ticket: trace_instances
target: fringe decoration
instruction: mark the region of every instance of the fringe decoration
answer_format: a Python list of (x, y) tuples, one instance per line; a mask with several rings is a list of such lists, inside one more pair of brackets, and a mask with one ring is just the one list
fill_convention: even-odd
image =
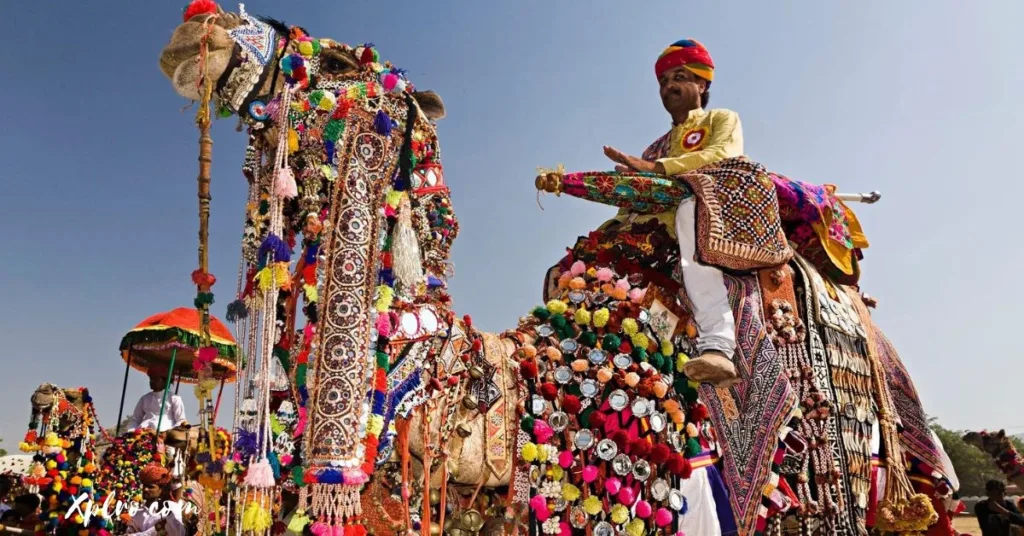
[(923, 494), (915, 493), (906, 471), (905, 459), (896, 422), (897, 412), (891, 397), (885, 376), (885, 370), (877, 355), (872, 337), (873, 329), (869, 312), (857, 293), (849, 288), (845, 288), (867, 331), (867, 359), (870, 370), (875, 401), (879, 409), (879, 427), (884, 466), (887, 470), (883, 502), (879, 504), (877, 526), (878, 530), (895, 532), (899, 534), (922, 532), (939, 520), (929, 497)]
[(392, 245), (393, 266), (392, 270), (397, 280), (410, 289), (415, 287), (424, 277), (422, 266), (422, 258), (417, 236), (411, 221), (411, 203), (408, 196), (403, 196), (400, 202), (397, 221), (394, 227)]
[(264, 457), (249, 466), (244, 483), (248, 486), (256, 488), (270, 488), (274, 486), (275, 482), (273, 469), (267, 458)]
[(289, 167), (278, 169), (275, 175), (274, 190), (274, 195), (282, 199), (290, 199), (298, 196), (297, 186), (294, 174)]
[(335, 527), (339, 528), (346, 522), (361, 515), (360, 489), (362, 485), (336, 484), (326, 484), (318, 482), (309, 485), (310, 500), (311, 506), (310, 510), (318, 514), (318, 522), (314, 524), (314, 530), (319, 523), (327, 527)]
[(242, 517), (242, 528), (247, 531), (260, 532), (266, 531), (272, 524), (272, 518), (269, 511), (256, 502), (250, 502), (247, 506)]

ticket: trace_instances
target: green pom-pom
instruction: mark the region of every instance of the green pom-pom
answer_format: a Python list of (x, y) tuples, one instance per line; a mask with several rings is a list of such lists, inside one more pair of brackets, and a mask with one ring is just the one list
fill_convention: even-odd
[(340, 119), (331, 119), (327, 124), (323, 131), (322, 136), (325, 140), (335, 142), (340, 139), (345, 129), (345, 121)]
[(390, 366), (390, 359), (387, 353), (381, 352), (376, 352), (376, 363), (377, 367), (388, 371)]
[(596, 345), (597, 341), (597, 335), (593, 332), (589, 331), (582, 334), (578, 339), (581, 344), (587, 347), (592, 348)]
[(538, 306), (533, 310), (532, 314), (541, 321), (545, 321), (550, 318), (551, 314), (546, 308), (542, 306)]
[(656, 352), (649, 357), (649, 364), (657, 370), (661, 371), (664, 365), (664, 358), (661, 353)]
[(567, 326), (567, 322), (566, 318), (562, 315), (555, 315), (551, 317), (550, 322), (553, 327), (560, 330)]
[(264, 200), (260, 202), (259, 207), (259, 214), (262, 215), (266, 215), (269, 211), (269, 202), (265, 200)]
[(591, 406), (581, 412), (579, 419), (582, 426), (586, 428), (590, 428), (589, 418), (594, 411), (594, 407)]
[(686, 442), (685, 455), (688, 459), (699, 455), (702, 451), (701, 445), (699, 443), (695, 438), (688, 438)]
[(303, 468), (302, 466), (295, 466), (292, 470), (292, 478), (294, 483), (300, 488), (305, 486)]
[(522, 418), (521, 423), (521, 429), (528, 434), (532, 434), (534, 426), (535, 419), (531, 416), (527, 415)]
[(306, 385), (307, 365), (304, 363), (300, 363), (296, 368), (296, 385), (301, 386)]
[(290, 370), (290, 357), (289, 353), (286, 349), (279, 347), (274, 347), (272, 354), (277, 357), (285, 371)]
[(613, 334), (608, 334), (603, 337), (602, 343), (602, 347), (605, 351), (610, 352), (616, 352), (618, 348), (621, 344), (621, 339), (617, 336)]
[(646, 349), (640, 348), (635, 348), (633, 352), (634, 359), (639, 362), (644, 362), (648, 361), (648, 355)]
[(226, 118), (230, 117), (234, 114), (229, 107), (223, 105), (217, 108), (217, 116), (220, 118)]

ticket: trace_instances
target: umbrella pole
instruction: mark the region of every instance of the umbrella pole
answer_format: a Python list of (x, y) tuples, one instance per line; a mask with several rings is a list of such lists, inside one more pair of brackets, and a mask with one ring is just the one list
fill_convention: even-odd
[(213, 416), (213, 420), (211, 425), (211, 429), (215, 428), (216, 424), (216, 419), (219, 411), (219, 407), (221, 402), (221, 398), (223, 394), (224, 387), (226, 376), (221, 378), (221, 380), (217, 398), (214, 409)]
[(120, 405), (116, 428), (115, 437), (119, 437), (120, 435), (126, 392), (127, 381), (132, 359), (132, 355), (133, 345), (130, 345), (128, 352), (128, 357), (126, 361), (126, 366), (124, 375)]
[(173, 347), (172, 351), (167, 381), (165, 387), (162, 398), (161, 406), (156, 430), (157, 436), (159, 434), (167, 398), (167, 391), (169, 390), (172, 376), (173, 376), (177, 347)]
[(181, 381), (181, 375), (179, 374), (176, 380), (175, 389), (175, 395), (179, 394), (180, 385)]

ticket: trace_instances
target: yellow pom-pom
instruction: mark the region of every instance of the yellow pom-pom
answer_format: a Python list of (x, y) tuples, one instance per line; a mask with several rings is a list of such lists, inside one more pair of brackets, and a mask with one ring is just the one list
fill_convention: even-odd
[(542, 463), (546, 462), (549, 457), (549, 451), (547, 445), (543, 445), (538, 448), (537, 456), (537, 460)]
[(584, 326), (589, 324), (591, 320), (591, 313), (582, 307), (576, 311), (574, 316), (575, 322), (579, 325)]
[(661, 353), (666, 357), (672, 357), (675, 351), (673, 343), (667, 339), (663, 339), (661, 343)]
[(251, 502), (245, 509), (242, 520), (242, 528), (246, 531), (262, 532), (268, 529), (272, 524), (272, 519), (270, 513), (255, 502)]
[(562, 488), (563, 499), (569, 502), (572, 502), (579, 498), (581, 493), (579, 489), (575, 486), (571, 484), (565, 483)]
[(318, 301), (318, 293), (316, 287), (312, 285), (306, 284), (302, 286), (303, 288), (307, 303), (316, 302)]
[(76, 514), (73, 519), (75, 524), (80, 525), (84, 523), (84, 519), (82, 515), (78, 514)]
[(299, 53), (304, 56), (308, 58), (312, 56), (314, 49), (311, 41), (304, 41), (299, 43), (298, 48)]
[(642, 536), (644, 532), (644, 523), (640, 518), (635, 518), (626, 525), (625, 529), (626, 533), (630, 536)]
[(63, 487), (61, 483), (57, 482), (58, 483), (53, 484), (52, 489), (53, 492), (58, 493), (63, 489)]
[(299, 147), (299, 139), (297, 131), (293, 129), (289, 129), (288, 134), (288, 150), (289, 154), (297, 152)]
[(688, 380), (688, 386), (692, 388), (692, 389), (696, 389), (700, 388), (700, 382), (697, 382), (693, 380)]
[(49, 469), (54, 469), (58, 466), (54, 460), (48, 460), (46, 463), (46, 468)]
[(383, 429), (384, 421), (382, 415), (372, 415), (369, 420), (367, 424), (367, 432), (375, 436), (379, 436)]
[(538, 454), (538, 450), (537, 445), (531, 442), (527, 442), (522, 448), (520, 454), (521, 458), (526, 462), (531, 463), (537, 459)]
[(560, 481), (564, 475), (564, 471), (561, 466), (557, 465), (553, 465), (550, 470), (551, 479), (555, 481)]
[(685, 430), (687, 436), (691, 438), (696, 438), (698, 434), (697, 427), (691, 422), (686, 425)]
[(636, 333), (631, 336), (632, 345), (636, 348), (641, 348), (646, 349), (650, 342), (648, 337), (643, 333)]
[(611, 508), (611, 519), (614, 524), (619, 525), (624, 523), (628, 520), (629, 513), (628, 509), (623, 505), (621, 504), (617, 504)]
[(631, 318), (625, 318), (621, 323), (621, 327), (623, 332), (627, 335), (632, 337), (633, 335), (637, 334), (638, 330), (638, 325), (635, 319)]
[(606, 308), (601, 308), (593, 314), (593, 325), (598, 328), (604, 327), (608, 323), (610, 316), (610, 311)]
[(583, 501), (583, 507), (585, 512), (589, 515), (593, 516), (598, 514), (602, 509), (602, 504), (600, 500), (595, 496), (591, 495)]
[(92, 487), (94, 482), (90, 479), (86, 478), (81, 480), (81, 485), (84, 487)]
[(676, 364), (676, 368), (677, 372), (682, 372), (684, 365), (689, 361), (689, 357), (684, 353), (679, 353), (677, 357)]
[(567, 304), (559, 300), (550, 300), (546, 305), (547, 309), (553, 314), (561, 314), (565, 313), (567, 309)]
[(223, 468), (223, 472), (229, 474), (235, 471), (235, 464), (233, 461), (229, 461), (225, 463)]
[(375, 305), (376, 310), (382, 313), (387, 311), (391, 307), (394, 296), (394, 290), (386, 285), (382, 285), (378, 287), (377, 299)]
[(390, 190), (386, 196), (386, 201), (387, 205), (394, 209), (397, 209), (405, 192), (397, 190)]

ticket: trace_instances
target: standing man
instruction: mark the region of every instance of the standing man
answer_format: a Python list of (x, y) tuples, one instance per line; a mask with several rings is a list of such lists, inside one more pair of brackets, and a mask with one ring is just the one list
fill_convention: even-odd
[(992, 480), (986, 483), (987, 500), (975, 504), (975, 511), (983, 536), (1011, 536), (1010, 526), (1024, 527), (1024, 518), (1013, 503), (1005, 498), (1005, 485), (1002, 481)]
[[(705, 47), (696, 40), (684, 39), (674, 43), (662, 52), (655, 65), (662, 103), (672, 120), (672, 130), (647, 148), (642, 158), (627, 155), (611, 147), (604, 147), (605, 154), (618, 164), (615, 170), (651, 172), (674, 177), (715, 165), (727, 159), (744, 156), (743, 138), (739, 117), (735, 112), (723, 109), (706, 110), (715, 65)], [(683, 282), (690, 301), (698, 331), (697, 348), (700, 356), (687, 362), (683, 372), (692, 380), (726, 387), (738, 378), (732, 358), (736, 350), (735, 323), (721, 269), (698, 261), (696, 238), (696, 198), (690, 197), (681, 203), (676, 212), (650, 216), (632, 215), (624, 209), (618, 215), (617, 220), (641, 221), (656, 217), (670, 229), (675, 230), (679, 244)]]

